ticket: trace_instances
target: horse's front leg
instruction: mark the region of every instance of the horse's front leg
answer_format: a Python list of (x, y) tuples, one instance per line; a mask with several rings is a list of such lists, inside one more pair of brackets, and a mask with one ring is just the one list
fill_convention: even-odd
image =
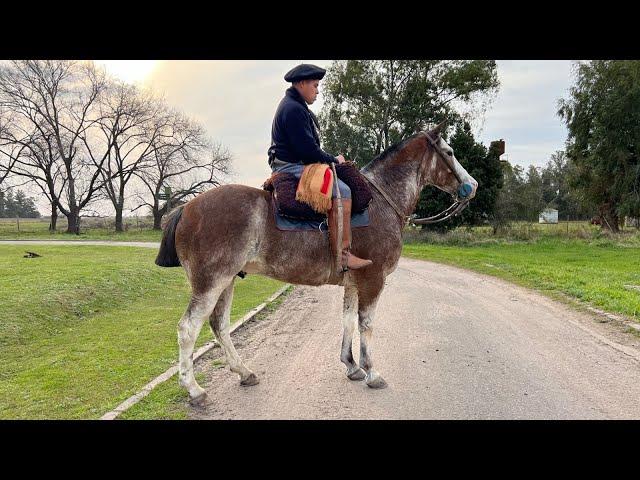
[(361, 277), (358, 283), (358, 314), (360, 338), (360, 355), (359, 364), (366, 374), (366, 383), (369, 387), (379, 389), (386, 388), (387, 384), (380, 374), (373, 367), (373, 362), (371, 356), (371, 347), (373, 332), (373, 324), (377, 303), (384, 287), (384, 278), (376, 278), (376, 279)]

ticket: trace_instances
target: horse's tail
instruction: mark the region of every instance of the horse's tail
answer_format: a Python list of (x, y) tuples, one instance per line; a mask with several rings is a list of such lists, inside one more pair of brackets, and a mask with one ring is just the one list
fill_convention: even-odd
[(155, 264), (162, 267), (176, 267), (181, 265), (179, 258), (178, 258), (175, 246), (175, 233), (176, 227), (181, 218), (182, 212), (184, 206), (180, 206), (171, 213), (167, 221), (163, 230), (163, 234), (159, 251), (155, 261)]

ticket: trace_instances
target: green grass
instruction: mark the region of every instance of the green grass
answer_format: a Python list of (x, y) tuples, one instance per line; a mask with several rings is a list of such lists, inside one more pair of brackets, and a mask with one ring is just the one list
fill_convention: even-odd
[(57, 231), (52, 233), (48, 231), (49, 220), (43, 219), (19, 219), (19, 230), (16, 219), (0, 219), (0, 240), (101, 240), (124, 241), (149, 241), (160, 242), (162, 231), (152, 229), (152, 224), (148, 219), (138, 220), (129, 218), (125, 220), (126, 232), (115, 232), (115, 228), (112, 220), (84, 219), (81, 223), (81, 235), (69, 234), (65, 233), (67, 225), (65, 218), (58, 220)]
[[(189, 407), (188, 400), (189, 400), (187, 391), (178, 385), (177, 375), (162, 384), (156, 387), (151, 393), (129, 409), (121, 414), (117, 419), (128, 420), (151, 420), (155, 419), (170, 420), (180, 420), (188, 418)], [(252, 321), (259, 322), (277, 309), (284, 300), (293, 287), (289, 287), (289, 289), (282, 295), (268, 305), (252, 319)], [(214, 360), (212, 364), (213, 368), (223, 368), (225, 365), (224, 360)], [(202, 385), (204, 380), (203, 375), (196, 373), (196, 380)], [(228, 375), (236, 375), (229, 371)]]
[[(154, 265), (155, 249), (102, 246), (41, 246), (28, 248), (43, 256), (35, 259), (23, 258), (25, 246), (0, 245), (0, 408), (0, 418), (56, 419), (61, 418), (98, 418), (127, 398), (174, 363), (177, 358), (176, 325), (188, 302), (189, 287), (182, 268), (163, 269)], [(231, 317), (235, 321), (278, 289), (283, 283), (260, 276), (250, 275), (243, 279), (237, 278)], [(197, 346), (213, 338), (208, 328), (203, 328)]]
[(622, 314), (636, 321), (640, 321), (640, 291), (627, 286), (640, 286), (640, 244), (635, 237), (619, 237), (588, 241), (575, 239), (541, 238), (525, 242), (508, 240), (498, 238), (493, 241), (455, 245), (447, 245), (442, 241), (438, 243), (405, 243), (402, 254), (408, 257), (422, 259), (454, 265), (499, 277), (552, 295), (557, 292), (610, 312)]

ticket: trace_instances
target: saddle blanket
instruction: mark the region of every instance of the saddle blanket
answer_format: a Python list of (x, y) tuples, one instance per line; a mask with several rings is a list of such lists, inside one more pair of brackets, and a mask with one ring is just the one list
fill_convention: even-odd
[[(277, 211), (274, 205), (274, 213), (277, 228), (282, 231), (300, 231), (319, 230), (323, 232), (327, 232), (327, 221), (321, 221), (295, 220), (291, 218), (281, 216)], [(366, 227), (369, 225), (369, 218), (368, 207), (363, 212), (352, 215), (351, 220), (351, 228)]]

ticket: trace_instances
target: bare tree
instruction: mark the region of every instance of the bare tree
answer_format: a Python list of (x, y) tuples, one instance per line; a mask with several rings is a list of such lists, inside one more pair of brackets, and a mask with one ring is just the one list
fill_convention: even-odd
[(15, 164), (24, 151), (24, 147), (16, 144), (8, 139), (6, 138), (10, 136), (10, 128), (11, 122), (8, 115), (4, 112), (0, 112), (0, 185), (1, 187), (7, 177), (11, 174)]
[[(229, 173), (231, 156), (228, 150), (206, 138), (203, 127), (177, 112), (171, 112), (170, 121), (152, 143), (153, 149), (150, 163), (143, 169), (134, 173), (143, 183), (151, 197), (141, 196), (141, 203), (135, 210), (144, 206), (150, 207), (154, 218), (154, 229), (160, 229), (162, 216), (172, 207), (190, 198), (212, 186), (219, 186), (223, 176)], [(171, 196), (165, 203), (161, 203), (158, 197), (166, 186), (171, 187)]]
[(22, 139), (18, 143), (26, 148), (24, 155), (18, 158), (13, 171), (15, 176), (24, 178), (37, 187), (48, 201), (51, 211), (50, 231), (56, 231), (58, 214), (58, 200), (64, 193), (67, 184), (65, 170), (56, 149), (52, 148), (51, 139), (32, 136), (28, 140)]
[(24, 184), (30, 183), (35, 185), (47, 198), (51, 207), (51, 221), (49, 231), (56, 231), (57, 215), (58, 210), (56, 200), (63, 192), (66, 182), (63, 177), (62, 166), (60, 158), (52, 144), (52, 136), (43, 136), (38, 129), (14, 112), (5, 111), (0, 113), (0, 155), (7, 160), (9, 167), (6, 173), (10, 173), (16, 178), (21, 178), (25, 180)]
[[(0, 67), (0, 107), (14, 113), (19, 117), (25, 133), (37, 140), (34, 145), (40, 145), (29, 149), (28, 161), (24, 166), (23, 174), (33, 173), (33, 169), (42, 172), (38, 180), (47, 186), (46, 191), (51, 201), (68, 219), (67, 233), (79, 233), (79, 224), (81, 211), (96, 199), (96, 194), (103, 186), (101, 166), (112, 148), (111, 144), (101, 144), (91, 140), (100, 120), (98, 102), (106, 87), (105, 74), (90, 62), (58, 61), (27, 61), (12, 61), (10, 65)], [(65, 187), (61, 191), (55, 187), (54, 179)]]
[(0, 141), (0, 188), (5, 180), (14, 172), (16, 163), (22, 155), (24, 151), (24, 147), (10, 143), (4, 143)]
[(154, 142), (164, 134), (170, 119), (163, 104), (152, 98), (150, 94), (139, 91), (136, 87), (120, 82), (111, 85), (101, 104), (102, 114), (99, 124), (105, 145), (112, 145), (106, 160), (100, 165), (100, 159), (94, 160), (96, 167), (100, 167), (105, 192), (115, 209), (115, 229), (119, 232), (123, 231), (123, 213), (126, 187), (136, 172), (143, 168), (152, 156)]

